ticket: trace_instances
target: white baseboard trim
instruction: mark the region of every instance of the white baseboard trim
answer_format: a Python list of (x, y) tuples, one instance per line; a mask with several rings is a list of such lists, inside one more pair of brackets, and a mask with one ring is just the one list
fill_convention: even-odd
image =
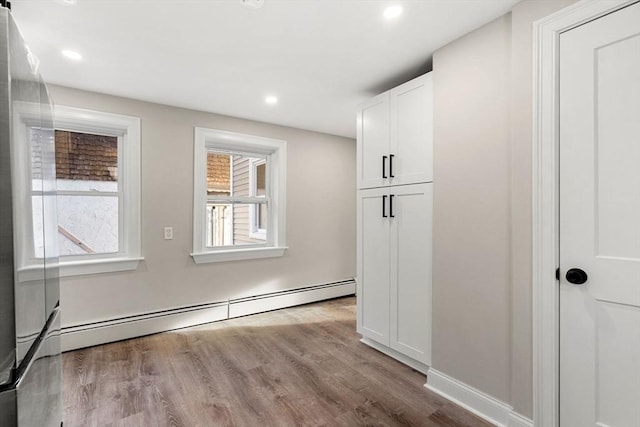
[(279, 292), (238, 299), (233, 299), (229, 301), (229, 318), (232, 318), (274, 310), (338, 297), (351, 295), (355, 294), (355, 281), (351, 279), (344, 281), (312, 286)]
[(159, 311), (74, 326), (62, 327), (61, 351), (67, 351), (151, 334), (223, 320), (228, 318), (228, 302), (221, 302)]
[(428, 371), (427, 381), (425, 387), (475, 414), (493, 424), (500, 427), (533, 427), (533, 422), (525, 417), (513, 411), (511, 406), (485, 393), (432, 368)]
[(66, 326), (62, 328), (61, 346), (63, 351), (68, 351), (172, 330), (195, 326), (241, 316), (247, 315), (344, 296), (355, 294), (355, 281), (351, 279), (345, 281), (330, 283), (238, 299), (156, 311), (82, 324)]
[(533, 427), (534, 425), (532, 420), (525, 417), (517, 413), (513, 412), (510, 412), (507, 427)]
[(395, 350), (368, 338), (364, 337), (359, 341), (393, 358), (423, 374), (428, 375), (430, 367), (403, 354)]

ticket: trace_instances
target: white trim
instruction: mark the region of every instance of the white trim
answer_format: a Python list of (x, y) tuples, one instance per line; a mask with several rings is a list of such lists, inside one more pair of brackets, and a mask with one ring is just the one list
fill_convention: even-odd
[(125, 271), (136, 270), (140, 262), (145, 259), (141, 257), (136, 258), (132, 257), (126, 257), (124, 258), (110, 258), (86, 260), (62, 261), (59, 262), (60, 272), (60, 276), (74, 276), (92, 274)]
[(297, 289), (290, 291), (286, 291), (254, 297), (230, 300), (229, 305), (229, 318), (233, 318), (268, 311), (334, 298), (351, 295), (355, 295), (355, 281), (352, 279), (346, 281)]
[[(136, 270), (138, 265), (145, 258), (130, 258), (107, 258), (86, 260), (66, 261), (59, 261), (57, 265), (62, 277), (114, 272)], [(42, 262), (28, 265), (17, 270), (18, 279), (20, 283), (42, 280)]]
[(393, 349), (366, 337), (362, 337), (359, 341), (366, 345), (372, 348), (397, 360), (421, 373), (427, 375), (430, 370), (429, 366), (407, 356)]
[(555, 274), (559, 259), (558, 243), (559, 239), (558, 220), (559, 209), (558, 182), (559, 167), (558, 158), (558, 100), (559, 96), (558, 77), (559, 54), (558, 50), (560, 33), (636, 2), (637, 0), (583, 0), (560, 11), (534, 23), (534, 64), (535, 82), (533, 154), (533, 299), (534, 417), (534, 426), (557, 427), (559, 423), (559, 297)]
[(249, 248), (244, 248), (195, 253), (190, 254), (196, 264), (200, 264), (218, 262), (236, 261), (241, 260), (279, 257), (283, 256), (287, 247), (253, 247)]
[(510, 412), (508, 420), (507, 427), (533, 427), (534, 425), (532, 420), (525, 417), (515, 412)]
[(108, 136), (122, 136), (127, 135), (130, 137), (140, 139), (140, 118), (129, 116), (85, 109), (67, 106), (56, 105), (54, 108), (54, 121), (56, 129), (78, 132), (83, 132)]
[[(32, 187), (31, 168), (31, 140), (29, 136), (29, 127), (40, 127), (40, 104), (20, 101), (13, 103), (14, 111), (12, 123), (14, 135), (12, 139), (12, 160), (13, 166), (11, 173), (15, 191), (13, 195), (14, 227), (17, 239), (14, 238), (16, 258), (15, 262), (18, 272), (22, 271), (33, 270), (33, 267), (42, 269), (42, 259), (38, 260), (35, 256), (33, 225)], [(19, 215), (21, 219), (18, 223), (14, 218)], [(23, 142), (17, 145), (16, 141)]]
[(497, 426), (507, 426), (512, 409), (511, 406), (491, 396), (468, 385), (432, 368), (431, 368), (427, 376), (426, 388), (453, 402), (480, 417)]
[[(286, 248), (286, 168), (287, 158), (286, 154), (287, 142), (280, 140), (211, 129), (194, 127), (194, 170), (193, 249), (192, 256), (197, 264), (201, 263), (271, 257), (282, 256)], [(266, 244), (253, 245), (246, 247), (207, 248), (205, 240), (206, 220), (205, 206), (207, 199), (206, 179), (207, 175), (207, 152), (209, 150), (227, 150), (231, 152), (248, 152), (267, 156), (267, 174), (269, 206), (269, 214), (268, 239)]]
[(88, 324), (72, 326), (66, 326), (62, 328), (62, 351), (67, 351), (141, 336), (173, 330), (227, 319), (227, 302), (221, 302), (192, 307), (182, 307), (159, 312), (151, 312), (101, 321)]
[(262, 312), (320, 301), (343, 296), (353, 295), (355, 291), (355, 283), (352, 278), (339, 282), (335, 282), (223, 301), (196, 305), (179, 307), (95, 321), (81, 324), (67, 325), (62, 328), (62, 350), (66, 351), (157, 333), (199, 325)]
[[(258, 223), (259, 217), (257, 211), (262, 206), (258, 205), (254, 205), (249, 210), (249, 237), (253, 239), (267, 240), (267, 229), (260, 229)], [(266, 168), (267, 160), (265, 157), (260, 159), (254, 159), (249, 161), (249, 181), (250, 195), (253, 197), (262, 197), (255, 194), (257, 182), (256, 173), (257, 166), (264, 164)], [(265, 178), (269, 176), (265, 169), (266, 174)], [(267, 198), (266, 193), (264, 198)], [(268, 183), (266, 187), (268, 189)]]

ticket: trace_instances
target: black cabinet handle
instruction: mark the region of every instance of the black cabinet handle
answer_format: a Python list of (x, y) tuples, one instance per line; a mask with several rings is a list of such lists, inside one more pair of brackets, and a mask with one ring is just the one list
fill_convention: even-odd
[(386, 211), (386, 200), (387, 196), (385, 195), (383, 195), (382, 198), (382, 216), (383, 218), (387, 218)]
[(394, 195), (390, 195), (390, 203), (389, 216), (392, 218), (396, 217), (395, 216), (393, 213), (393, 203)]
[(386, 164), (387, 156), (382, 156), (382, 178), (387, 178), (386, 173)]
[(395, 155), (391, 154), (389, 156), (389, 176), (390, 178), (394, 178), (393, 169), (393, 162), (394, 156)]

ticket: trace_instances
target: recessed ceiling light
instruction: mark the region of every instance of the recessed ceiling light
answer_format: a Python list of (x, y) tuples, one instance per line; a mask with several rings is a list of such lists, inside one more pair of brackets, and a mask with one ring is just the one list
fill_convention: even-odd
[(278, 103), (278, 98), (275, 96), (270, 95), (265, 97), (265, 103), (270, 105), (274, 105)]
[(62, 55), (69, 59), (76, 61), (80, 61), (82, 59), (82, 55), (75, 51), (66, 49), (68, 50), (62, 50)]
[(387, 7), (384, 11), (384, 17), (389, 20), (396, 18), (401, 15), (403, 10), (401, 6), (399, 5), (394, 5)]

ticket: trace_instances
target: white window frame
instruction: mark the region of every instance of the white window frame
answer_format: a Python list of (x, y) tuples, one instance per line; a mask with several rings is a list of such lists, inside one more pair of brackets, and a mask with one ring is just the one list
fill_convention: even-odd
[[(135, 270), (143, 258), (141, 254), (140, 213), (140, 118), (64, 106), (55, 106), (54, 111), (54, 129), (61, 130), (118, 137), (118, 183), (120, 195), (118, 227), (119, 231), (118, 252), (106, 254), (88, 254), (59, 257), (60, 276), (72, 276), (120, 271)], [(20, 252), (20, 264), (19, 271), (23, 269), (27, 273), (31, 264), (36, 260), (33, 244), (33, 224), (26, 220), (24, 230), (20, 230), (22, 245)], [(29, 141), (27, 135), (37, 113), (32, 106), (25, 105), (15, 109), (14, 125), (18, 136), (22, 141)], [(30, 144), (22, 144), (24, 152), (19, 154), (22, 180), (30, 181), (30, 168), (29, 159), (31, 148)], [(25, 190), (32, 187), (21, 185)]]
[[(261, 206), (255, 205), (249, 211), (249, 220), (250, 227), (249, 234), (250, 238), (260, 240), (267, 240), (267, 229), (259, 229), (259, 215), (258, 210)], [(250, 195), (253, 197), (260, 197), (255, 194), (256, 192), (257, 179), (256, 172), (257, 167), (263, 164), (267, 165), (266, 159), (257, 159), (249, 161), (249, 175)], [(265, 171), (266, 175), (265, 178), (268, 177), (268, 172)]]
[[(198, 127), (194, 128), (194, 189), (193, 250), (192, 254), (195, 264), (275, 257), (283, 256), (286, 248), (286, 141), (256, 136)], [(254, 245), (228, 246), (213, 248), (206, 246), (207, 167), (207, 152), (220, 151), (252, 153), (267, 156), (267, 174), (269, 206), (268, 221), (268, 239), (263, 243)]]

